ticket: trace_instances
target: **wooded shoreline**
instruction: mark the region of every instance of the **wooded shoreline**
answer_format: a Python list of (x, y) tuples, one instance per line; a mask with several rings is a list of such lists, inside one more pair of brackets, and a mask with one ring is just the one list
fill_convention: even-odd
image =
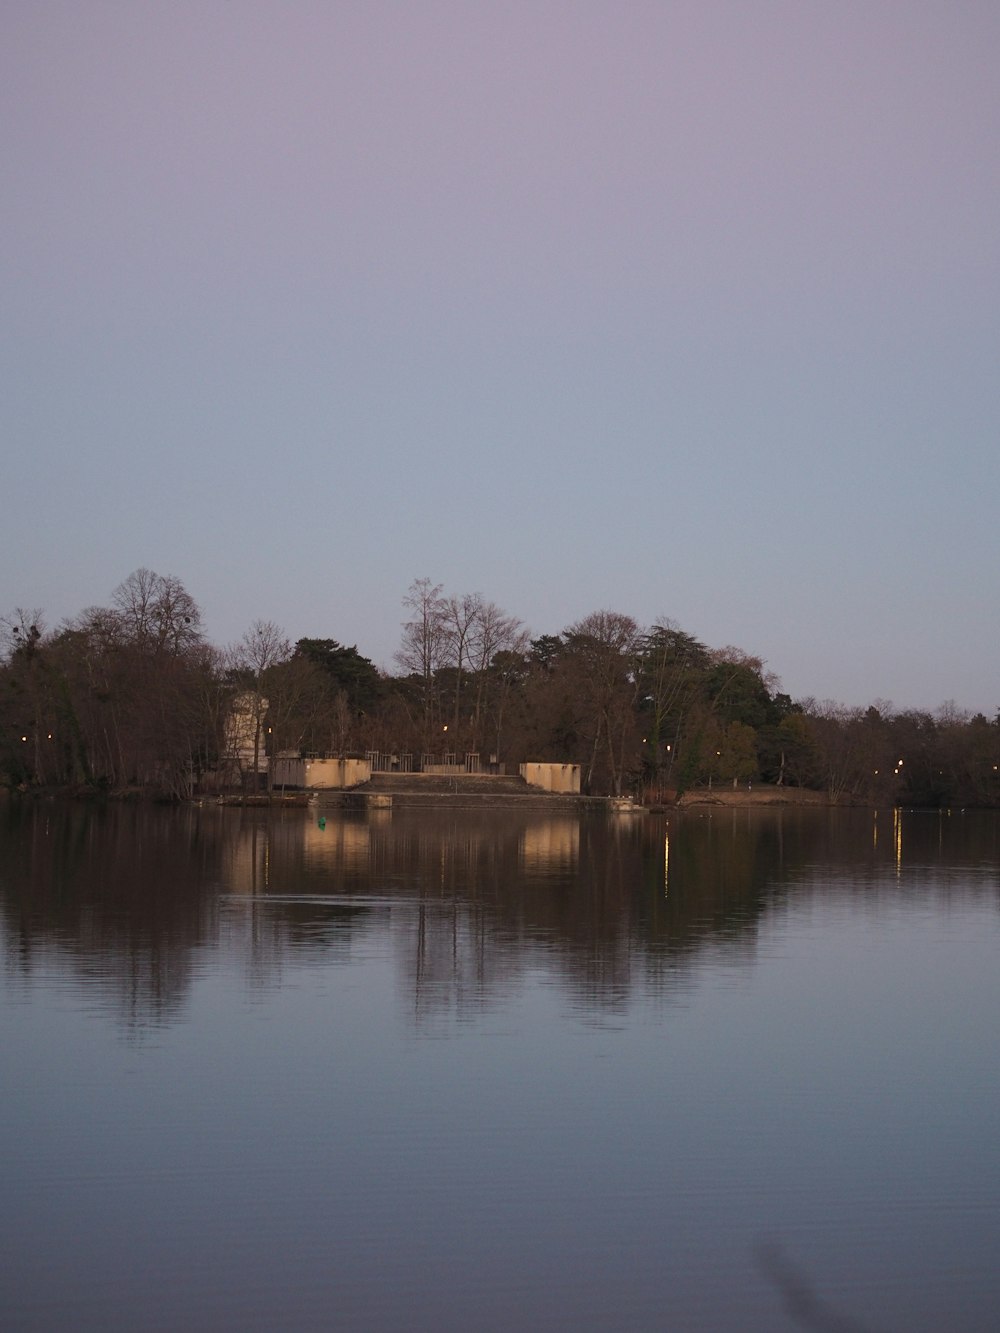
[(0, 617), (0, 783), (97, 795), (142, 790), (169, 800), (229, 793), (252, 798), (280, 787), (285, 765), (316, 759), (366, 762), (375, 771), (516, 773), (527, 763), (574, 765), (583, 795), (627, 799), (649, 809), (681, 805), (844, 804), (935, 807), (1000, 807), (1000, 719), (944, 704), (934, 712), (895, 709), (888, 700), (852, 708), (811, 698), (792, 700), (761, 659), (732, 646), (712, 649), (666, 617), (645, 627), (621, 612), (598, 610), (556, 632), (532, 637), (521, 620), (478, 594), (449, 595), (428, 579), (416, 579), (406, 593), (400, 646), (391, 672), (332, 638), (300, 638), (294, 645), (273, 621), (256, 621), (238, 642), (216, 649), (203, 634), (200, 608), (178, 579), (140, 568), (114, 591), (110, 607), (92, 606), (50, 632), (39, 609)]

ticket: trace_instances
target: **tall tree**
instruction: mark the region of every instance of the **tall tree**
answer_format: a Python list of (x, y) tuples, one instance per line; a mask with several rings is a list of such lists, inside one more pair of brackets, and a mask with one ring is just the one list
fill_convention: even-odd
[(658, 788), (665, 779), (669, 781), (672, 768), (680, 757), (684, 728), (705, 688), (705, 675), (709, 665), (709, 653), (704, 644), (678, 627), (675, 622), (665, 619), (656, 623), (639, 639), (638, 658), (640, 711), (644, 721), (646, 770), (653, 787)]
[(175, 655), (193, 648), (202, 642), (200, 608), (177, 577), (160, 575), (146, 568), (139, 568), (120, 584), (112, 596), (113, 607), (120, 617), (125, 637), (142, 650), (148, 652), (169, 652)]
[(638, 643), (638, 627), (632, 617), (618, 612), (603, 610), (591, 614), (567, 628), (563, 635), (569, 655), (580, 670), (580, 688), (588, 710), (591, 744), (584, 782), (589, 790), (593, 782), (602, 742), (606, 749), (611, 789), (617, 795), (621, 794), (625, 775), (628, 737), (634, 726), (634, 705), (637, 685), (636, 658)]
[(442, 594), (442, 586), (431, 582), (427, 577), (414, 580), (403, 599), (403, 604), (411, 613), (411, 618), (404, 622), (401, 645), (396, 655), (396, 661), (406, 673), (419, 679), (421, 692), (422, 742), (428, 747), (438, 719), (436, 676), (439, 669), (447, 664), (450, 645), (449, 633), (445, 617), (446, 604)]
[(41, 610), (18, 608), (13, 615), (0, 620), (0, 632), (6, 667), (3, 690), (0, 699), (3, 721), (3, 769), (14, 782), (56, 780), (52, 761), (55, 757), (48, 742), (54, 731), (54, 703), (46, 663), (44, 623)]
[(491, 718), (492, 744), (499, 755), (507, 701), (521, 679), (529, 640), (526, 629), (517, 617), (504, 611), (494, 602), (480, 599), (470, 638), (470, 663), (476, 679), (476, 691), (472, 717), (472, 748), (478, 752), (482, 744), (484, 719)]
[(481, 625), (484, 604), (481, 596), (475, 593), (443, 598), (440, 613), (449, 663), (454, 673), (452, 725), (456, 745), (460, 732), (460, 713), (464, 680), (475, 633)]

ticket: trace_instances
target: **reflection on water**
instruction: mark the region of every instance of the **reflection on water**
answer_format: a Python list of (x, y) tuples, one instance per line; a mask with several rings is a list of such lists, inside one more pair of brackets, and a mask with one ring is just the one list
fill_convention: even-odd
[(991, 1329), (999, 1298), (1000, 1162), (994, 1146), (1000, 1065), (993, 1029), (1000, 996), (1000, 843), (994, 814), (894, 811), (709, 811), (639, 819), (535, 813), (388, 811), (316, 819), (310, 812), (6, 804), (0, 811), (0, 1136), (14, 1149), (0, 1156), (0, 1313), (12, 1328), (756, 1328)]
[(15, 804), (3, 811), (0, 841), (0, 904), (7, 975), (29, 980), (52, 953), (97, 987), (114, 989), (128, 1021), (166, 1020), (181, 1010), (194, 964), (194, 951), (215, 933), (219, 905), (208, 889), (217, 859), (215, 839), (203, 829), (192, 811), (176, 814), (140, 809), (93, 809), (81, 807), (29, 806), (23, 810)]
[(545, 875), (573, 869), (579, 861), (579, 820), (567, 816), (539, 821), (524, 829), (521, 837), (520, 860), (523, 870), (528, 873)]
[[(245, 951), (248, 977), (261, 985), (280, 972), (285, 954), (347, 949), (352, 935), (393, 902), (420, 909), (394, 915), (389, 933), (418, 1010), (482, 1003), (540, 964), (555, 972), (581, 1003), (615, 1007), (634, 981), (669, 989), (707, 946), (735, 961), (752, 961), (761, 918), (795, 897), (832, 888), (864, 898), (870, 911), (902, 886), (947, 899), (997, 888), (996, 819), (987, 815), (886, 811), (739, 811), (620, 821), (560, 814), (381, 812), (319, 820), (307, 811), (267, 812), (226, 809), (100, 808), (9, 805), (3, 822), (1, 913), (8, 974), (29, 977), (37, 954), (52, 950), (93, 984), (114, 989), (127, 1021), (163, 1023), (181, 1012), (200, 951), (221, 939)], [(892, 835), (880, 839), (879, 823), (889, 820)]]

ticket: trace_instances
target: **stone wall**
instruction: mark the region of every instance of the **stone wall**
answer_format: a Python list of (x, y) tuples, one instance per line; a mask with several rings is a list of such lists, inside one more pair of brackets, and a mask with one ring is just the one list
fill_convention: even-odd
[(271, 785), (276, 788), (284, 786), (314, 789), (338, 789), (352, 787), (371, 778), (371, 766), (368, 760), (341, 757), (324, 759), (306, 759), (278, 758), (273, 761)]
[(530, 762), (521, 764), (519, 770), (521, 775), (527, 783), (553, 793), (564, 794), (579, 794), (581, 790), (581, 769), (579, 764), (563, 763)]

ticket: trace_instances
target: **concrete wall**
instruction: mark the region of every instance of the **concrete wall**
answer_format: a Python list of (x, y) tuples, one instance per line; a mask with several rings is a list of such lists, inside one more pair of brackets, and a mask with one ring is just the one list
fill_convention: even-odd
[(530, 784), (550, 792), (562, 794), (579, 794), (581, 790), (581, 767), (577, 764), (568, 764), (529, 762), (520, 765), (520, 775)]
[(353, 786), (366, 781), (371, 777), (371, 764), (366, 760), (347, 758), (317, 759), (305, 760), (301, 759), (279, 758), (273, 761), (272, 787), (286, 786), (321, 789), (338, 789)]
[(371, 766), (367, 760), (347, 758), (304, 760), (305, 772), (305, 786), (312, 788), (337, 788), (350, 787), (369, 780), (371, 776)]

